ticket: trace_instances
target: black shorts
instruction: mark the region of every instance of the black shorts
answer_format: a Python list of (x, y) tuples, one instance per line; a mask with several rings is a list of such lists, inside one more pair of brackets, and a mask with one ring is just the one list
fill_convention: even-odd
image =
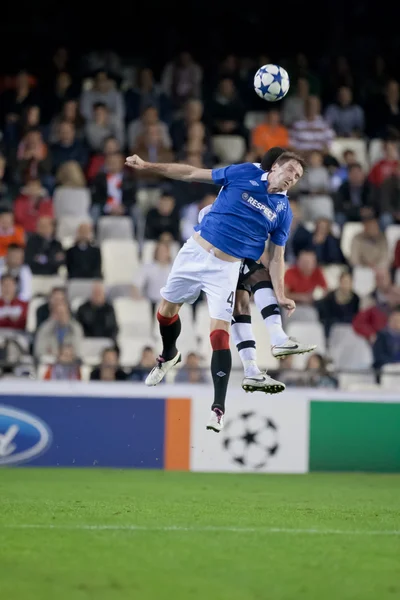
[(245, 283), (248, 278), (252, 274), (257, 271), (265, 268), (263, 264), (259, 263), (254, 260), (250, 259), (245, 259), (242, 263), (240, 269), (237, 287), (237, 290), (242, 290), (246, 291), (251, 295), (251, 286)]

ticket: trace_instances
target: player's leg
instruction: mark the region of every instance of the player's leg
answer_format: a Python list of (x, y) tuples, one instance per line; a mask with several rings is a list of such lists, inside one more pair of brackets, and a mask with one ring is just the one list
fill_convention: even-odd
[(201, 285), (200, 274), (202, 269), (201, 258), (197, 251), (198, 245), (193, 240), (186, 243), (179, 252), (174, 262), (166, 284), (161, 290), (162, 300), (158, 309), (157, 318), (163, 345), (162, 351), (155, 366), (145, 380), (146, 385), (153, 386), (161, 382), (168, 371), (181, 361), (181, 355), (177, 348), (176, 343), (181, 331), (181, 322), (179, 316), (179, 310), (184, 302), (190, 302), (200, 294)]
[(283, 328), (281, 313), (268, 270), (263, 267), (253, 272), (246, 280), (246, 283), (251, 285), (254, 301), (262, 316), (270, 337), (272, 354), (277, 358), (293, 354), (301, 354), (313, 351), (317, 345), (309, 344), (303, 344), (289, 337)]
[(260, 391), (269, 394), (275, 394), (285, 391), (285, 386), (282, 382), (275, 380), (266, 373), (262, 373), (257, 365), (256, 348), (256, 343), (251, 324), (250, 294), (245, 287), (245, 283), (238, 286), (236, 293), (235, 306), (231, 329), (232, 333), (232, 338), (236, 346), (244, 368), (244, 378), (242, 382), (242, 388), (247, 392), (251, 392)]

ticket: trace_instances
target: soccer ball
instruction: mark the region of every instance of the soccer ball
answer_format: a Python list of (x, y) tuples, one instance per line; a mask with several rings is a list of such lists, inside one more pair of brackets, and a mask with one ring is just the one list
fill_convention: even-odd
[(235, 419), (226, 422), (223, 432), (223, 438), (222, 443), (223, 447), (230, 455), (232, 462), (246, 470), (256, 470), (264, 468), (277, 453), (279, 449), (278, 436), (278, 430), (277, 426), (272, 419), (263, 415), (251, 411), (239, 414)]
[(290, 84), (289, 77), (287, 71), (278, 65), (268, 64), (259, 68), (254, 77), (254, 87), (255, 91), (259, 97), (270, 102), (275, 102), (283, 98), (288, 92)]

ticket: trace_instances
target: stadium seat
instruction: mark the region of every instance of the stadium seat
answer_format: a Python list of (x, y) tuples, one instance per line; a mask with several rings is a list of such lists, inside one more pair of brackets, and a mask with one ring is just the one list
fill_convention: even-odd
[(82, 301), (86, 301), (90, 297), (93, 285), (94, 279), (82, 279), (74, 278), (67, 281), (68, 296), (70, 303), (75, 297), (79, 297)]
[(79, 307), (87, 301), (87, 298), (77, 296), (79, 297), (73, 297), (70, 301), (71, 312), (75, 315), (79, 308)]
[(137, 335), (141, 336), (151, 336), (151, 326), (152, 322), (151, 317), (151, 305), (147, 299), (134, 300), (134, 299), (126, 297), (122, 297), (114, 299), (113, 304), (119, 329), (122, 334), (126, 336), (133, 336)]
[(161, 191), (160, 188), (143, 188), (138, 190), (136, 196), (136, 201), (137, 205), (142, 211), (143, 215), (147, 214), (148, 210), (156, 205), (161, 195)]
[(322, 268), (329, 290), (334, 290), (338, 287), (341, 274), (347, 269), (344, 265), (336, 264), (332, 264), (322, 267)]
[(230, 135), (216, 135), (212, 137), (213, 151), (220, 161), (227, 164), (240, 162), (243, 160), (246, 150), (246, 146), (244, 138), (240, 136)]
[[(157, 242), (153, 240), (145, 240), (143, 243), (141, 253), (141, 262), (144, 264), (148, 264), (154, 262), (154, 252), (157, 245)], [(176, 257), (177, 253), (179, 252), (180, 246), (178, 242), (173, 242), (170, 244), (170, 248), (172, 260)]]
[(91, 196), (88, 188), (75, 188), (59, 187), (55, 189), (53, 199), (55, 218), (59, 219), (64, 216), (89, 217), (89, 211), (91, 203)]
[(345, 324), (333, 325), (329, 338), (329, 354), (337, 370), (346, 371), (363, 371), (371, 368), (373, 362), (372, 351), (368, 342), (363, 338), (355, 333), (351, 325)]
[(384, 365), (382, 369), (381, 382), (381, 386), (385, 389), (398, 390), (400, 382), (400, 363), (393, 363)]
[(394, 258), (394, 253), (396, 245), (400, 238), (400, 225), (395, 224), (387, 227), (385, 233), (388, 245), (389, 254), (390, 262), (392, 262)]
[(372, 268), (360, 266), (356, 266), (353, 271), (353, 290), (358, 296), (363, 297), (367, 296), (373, 292), (376, 286), (375, 279), (375, 273)]
[(253, 129), (257, 126), (264, 122), (266, 113), (262, 111), (250, 111), (245, 114), (244, 123), (244, 125), (247, 129), (251, 131)]
[(377, 139), (370, 140), (368, 151), (369, 165), (371, 169), (379, 160), (381, 160), (384, 156), (383, 140), (375, 138)]
[(65, 281), (63, 277), (57, 276), (42, 276), (34, 275), (32, 278), (32, 297), (37, 296), (47, 296), (51, 291), (55, 287), (61, 287), (65, 286)]
[(103, 271), (104, 280), (107, 285), (133, 284), (135, 273), (139, 265), (138, 252), (138, 245), (136, 241), (132, 240), (106, 240), (101, 243), (101, 248)]
[(64, 240), (67, 238), (72, 238), (74, 241), (76, 234), (77, 230), (80, 224), (85, 223), (92, 223), (92, 219), (86, 215), (87, 216), (62, 216), (58, 219), (57, 223), (56, 234), (57, 239), (61, 242), (65, 249)]
[(354, 151), (357, 160), (362, 166), (365, 171), (369, 171), (369, 161), (367, 155), (367, 146), (365, 140), (361, 139), (353, 138), (337, 138), (333, 140), (330, 148), (330, 152), (339, 162), (341, 165), (343, 162), (343, 154), (346, 150), (350, 150)]
[(346, 222), (343, 227), (342, 231), (341, 244), (341, 249), (346, 259), (350, 259), (351, 246), (354, 236), (363, 231), (363, 227), (362, 223), (356, 222)]
[(370, 372), (363, 372), (361, 373), (340, 373), (338, 376), (339, 383), (339, 387), (344, 390), (355, 391), (358, 389), (362, 389), (366, 386), (375, 386), (375, 374)]
[[(297, 339), (300, 341), (318, 345), (315, 352), (324, 356), (326, 352), (326, 344), (324, 330), (322, 324), (318, 322), (310, 323), (312, 322), (288, 322), (286, 330), (289, 335)], [(292, 364), (294, 369), (304, 369), (311, 353), (301, 355), (294, 355)]]
[(99, 218), (97, 225), (97, 240), (100, 245), (105, 239), (114, 239), (118, 240), (127, 239), (132, 239), (134, 236), (132, 219), (127, 216), (104, 216)]
[(104, 349), (114, 346), (113, 340), (106, 338), (84, 338), (82, 342), (81, 349), (81, 357), (87, 365), (92, 365), (94, 366), (99, 364), (101, 360), (101, 355)]
[(313, 222), (320, 218), (325, 218), (334, 221), (334, 209), (332, 197), (328, 195), (303, 195), (299, 197), (299, 201), (303, 218), (307, 221)]
[(26, 328), (28, 332), (32, 333), (36, 331), (37, 327), (37, 321), (36, 317), (37, 311), (39, 307), (46, 303), (45, 299), (41, 297), (34, 297), (29, 303), (28, 308), (27, 319), (27, 323)]
[(130, 367), (131, 368), (139, 362), (141, 356), (142, 350), (145, 346), (152, 346), (156, 354), (158, 350), (155, 347), (148, 335), (146, 336), (133, 336), (125, 335), (122, 331), (117, 338), (117, 342), (120, 352), (120, 365), (124, 368)]

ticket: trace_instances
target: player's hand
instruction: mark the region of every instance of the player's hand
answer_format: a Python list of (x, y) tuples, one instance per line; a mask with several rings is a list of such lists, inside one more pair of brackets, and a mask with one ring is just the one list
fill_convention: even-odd
[(279, 300), (278, 300), (280, 307), (286, 309), (288, 312), (287, 316), (289, 317), (292, 315), (296, 308), (296, 304), (294, 300), (285, 297)]
[(141, 170), (145, 169), (147, 163), (137, 155), (135, 153), (134, 155), (127, 157), (125, 161), (125, 165), (132, 169)]

